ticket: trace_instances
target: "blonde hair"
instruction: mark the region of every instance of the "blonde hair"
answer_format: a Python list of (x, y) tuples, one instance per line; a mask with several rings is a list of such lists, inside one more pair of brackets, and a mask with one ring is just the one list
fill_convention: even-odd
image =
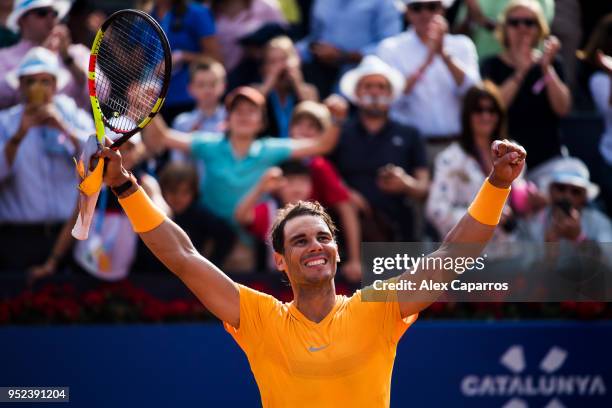
[(193, 80), (193, 78), (198, 71), (209, 71), (213, 73), (217, 78), (221, 82), (225, 83), (226, 79), (226, 71), (223, 65), (218, 61), (212, 58), (207, 56), (203, 56), (198, 58), (192, 62), (189, 66), (189, 70), (190, 80)]
[(331, 126), (332, 121), (329, 109), (324, 105), (320, 103), (312, 101), (302, 101), (295, 107), (291, 118), (290, 125), (293, 125), (302, 119), (307, 118), (311, 119), (317, 123), (321, 131), (324, 131)]
[(508, 16), (512, 11), (518, 8), (526, 8), (535, 14), (536, 19), (539, 29), (539, 37), (535, 43), (531, 45), (535, 47), (550, 34), (550, 29), (542, 8), (540, 4), (535, 0), (511, 0), (499, 18), (499, 23), (494, 34), (500, 43), (504, 48), (508, 48), (509, 44), (506, 34), (506, 27)]
[(292, 40), (287, 36), (284, 35), (275, 37), (268, 41), (265, 48), (265, 57), (271, 49), (279, 49), (285, 52), (288, 57), (288, 61), (289, 65), (296, 64), (296, 65), (300, 63), (299, 55)]

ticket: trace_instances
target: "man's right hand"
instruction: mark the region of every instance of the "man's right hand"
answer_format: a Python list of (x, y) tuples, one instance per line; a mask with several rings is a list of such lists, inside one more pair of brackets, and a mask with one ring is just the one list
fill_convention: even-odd
[(122, 162), (121, 154), (117, 151), (109, 148), (109, 138), (106, 139), (107, 146), (103, 147), (98, 156), (101, 159), (106, 161), (103, 179), (103, 182), (110, 187), (116, 187), (124, 183), (130, 179), (130, 173), (123, 167)]

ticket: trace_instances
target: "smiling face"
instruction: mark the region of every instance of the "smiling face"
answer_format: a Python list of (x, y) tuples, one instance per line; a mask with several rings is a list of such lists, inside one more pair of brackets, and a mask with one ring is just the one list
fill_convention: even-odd
[(339, 259), (338, 248), (330, 229), (322, 218), (314, 215), (302, 215), (288, 220), (284, 226), (284, 242), (283, 246), (284, 254), (275, 253), (274, 257), (278, 269), (285, 272), (293, 286), (316, 286), (332, 281), (335, 275)]
[(240, 97), (230, 108), (228, 115), (228, 127), (231, 134), (248, 135), (254, 138), (263, 126), (263, 115), (262, 108), (244, 97)]
[(525, 7), (516, 7), (508, 12), (506, 18), (504, 28), (509, 47), (515, 47), (523, 43), (529, 44), (533, 47), (537, 45), (540, 35), (540, 29), (537, 15), (531, 10)]

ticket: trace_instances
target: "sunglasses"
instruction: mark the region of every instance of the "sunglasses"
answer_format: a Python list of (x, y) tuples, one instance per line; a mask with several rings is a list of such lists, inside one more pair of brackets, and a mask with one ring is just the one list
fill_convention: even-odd
[(50, 15), (50, 14), (54, 17), (58, 17), (58, 12), (54, 8), (48, 7), (44, 8), (38, 8), (30, 10), (27, 14), (31, 14), (36, 16), (40, 18), (44, 18)]
[(473, 109), (473, 113), (476, 114), (482, 114), (487, 113), (493, 115), (497, 114), (498, 113), (496, 109), (492, 107), (477, 107)]
[(550, 187), (561, 193), (569, 192), (572, 196), (576, 196), (577, 197), (581, 196), (585, 193), (585, 189), (583, 188), (571, 185), (557, 183), (553, 183)]
[(536, 20), (532, 18), (508, 18), (506, 22), (507, 25), (514, 28), (517, 28), (522, 25), (527, 28), (533, 28), (537, 26), (538, 24), (537, 20)]
[(416, 13), (420, 13), (421, 11), (426, 10), (430, 12), (435, 12), (440, 10), (442, 6), (442, 4), (443, 3), (434, 1), (435, 2), (422, 2), (412, 3), (408, 5), (408, 8), (412, 11)]

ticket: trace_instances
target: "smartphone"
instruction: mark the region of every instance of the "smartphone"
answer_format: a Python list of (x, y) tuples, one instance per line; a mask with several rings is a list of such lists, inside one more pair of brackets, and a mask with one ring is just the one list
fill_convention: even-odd
[(568, 216), (571, 216), (571, 211), (573, 207), (571, 203), (567, 200), (560, 200), (553, 203), (553, 207), (559, 208), (562, 212)]
[(26, 95), (27, 97), (27, 105), (42, 105), (45, 101), (46, 91), (45, 87), (37, 83), (35, 83), (28, 87)]

